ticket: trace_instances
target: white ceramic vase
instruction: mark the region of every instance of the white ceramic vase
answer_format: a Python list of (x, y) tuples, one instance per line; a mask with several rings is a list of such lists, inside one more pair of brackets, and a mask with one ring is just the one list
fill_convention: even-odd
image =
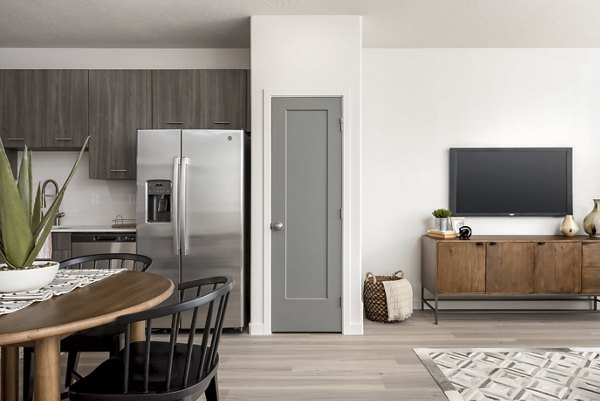
[(584, 218), (584, 230), (589, 236), (594, 237), (600, 237), (600, 199), (594, 199), (594, 207), (592, 211)]
[[(47, 261), (36, 261), (33, 266), (44, 266), (29, 269), (11, 270), (0, 270), (0, 292), (20, 292), (37, 290), (49, 284), (56, 276), (59, 266), (59, 262)], [(0, 267), (6, 266), (5, 264), (1, 264)]]
[(561, 223), (560, 230), (561, 232), (564, 236), (571, 237), (576, 235), (579, 229), (572, 215), (566, 215), (563, 220), (562, 225)]

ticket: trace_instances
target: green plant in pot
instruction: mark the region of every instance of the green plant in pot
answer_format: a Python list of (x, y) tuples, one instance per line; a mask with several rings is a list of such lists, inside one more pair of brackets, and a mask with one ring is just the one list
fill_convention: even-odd
[(441, 208), (433, 210), (432, 214), (435, 218), (435, 229), (441, 231), (448, 231), (450, 226), (450, 217), (453, 213), (448, 209)]
[(67, 187), (73, 176), (89, 140), (88, 136), (64, 184), (44, 214), (42, 211), (41, 192), (39, 183), (34, 197), (33, 195), (31, 157), (29, 150), (25, 147), (18, 174), (18, 178), (15, 181), (4, 146), (0, 139), (0, 256), (4, 262), (0, 266), (0, 292), (9, 292), (28, 291), (40, 288), (52, 281), (58, 269), (58, 262), (39, 261), (35, 260), (49, 236)]

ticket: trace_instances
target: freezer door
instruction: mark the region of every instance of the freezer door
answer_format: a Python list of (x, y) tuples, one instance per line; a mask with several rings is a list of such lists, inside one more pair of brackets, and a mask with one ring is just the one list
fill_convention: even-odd
[(243, 283), (244, 247), (243, 228), (243, 197), (244, 135), (243, 131), (224, 130), (182, 130), (182, 199), (186, 199), (182, 207), (182, 237), (181, 241), (182, 253), (182, 282), (210, 276), (225, 275), (233, 276), (235, 283), (235, 287), (230, 296), (224, 326), (232, 328), (244, 327), (245, 321), (244, 288)]
[[(178, 175), (181, 146), (181, 130), (138, 130), (137, 179), (136, 214), (137, 236), (137, 252), (150, 257), (153, 261), (148, 271), (168, 277), (177, 285), (179, 281), (180, 263), (177, 241), (178, 237), (173, 234), (177, 232), (177, 189)], [(170, 210), (170, 216), (165, 216), (164, 212), (160, 213), (161, 219), (154, 218), (151, 211), (152, 203), (148, 201), (148, 190), (150, 186), (150, 193), (157, 193), (157, 184), (166, 193), (170, 193), (170, 203), (163, 200), (158, 200), (160, 210)], [(177, 301), (176, 293), (170, 301)]]

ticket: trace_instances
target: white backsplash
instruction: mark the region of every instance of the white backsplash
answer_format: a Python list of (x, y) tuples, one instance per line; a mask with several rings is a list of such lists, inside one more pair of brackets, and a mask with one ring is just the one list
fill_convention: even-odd
[[(103, 180), (89, 179), (89, 156), (86, 152), (66, 192), (61, 208), (66, 214), (61, 221), (61, 225), (110, 225), (117, 214), (125, 218), (135, 218), (135, 198), (136, 188), (134, 180)], [(38, 183), (42, 183), (47, 179), (53, 179), (62, 187), (73, 164), (79, 152), (71, 151), (56, 151), (40, 152), (32, 152), (33, 182), (35, 191)], [(53, 187), (47, 186), (47, 192), (53, 192)], [(23, 153), (19, 152), (19, 163)], [(52, 198), (47, 199), (51, 202)]]

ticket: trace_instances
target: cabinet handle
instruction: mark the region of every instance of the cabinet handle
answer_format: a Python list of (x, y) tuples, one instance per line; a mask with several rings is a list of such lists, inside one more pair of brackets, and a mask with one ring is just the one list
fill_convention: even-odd
[(19, 137), (10, 137), (6, 139), (9, 141), (23, 141), (26, 139)]
[(490, 242), (489, 245), (491, 246), (495, 246), (496, 244), (496, 242)]
[(485, 244), (482, 242), (477, 242), (476, 245), (478, 246), (482, 246)]
[(167, 122), (164, 124), (168, 124), (179, 125), (183, 124), (183, 122), (175, 121), (170, 121), (172, 122)]
[(121, 172), (126, 172), (129, 170), (125, 169), (111, 169), (108, 171), (112, 173)]
[(55, 140), (58, 141), (70, 141), (73, 139), (69, 137), (55, 137)]
[(218, 125), (224, 125), (231, 124), (231, 122), (227, 121), (217, 121), (213, 122), (213, 124)]
[(547, 243), (543, 242), (538, 242), (538, 245), (544, 245)]

